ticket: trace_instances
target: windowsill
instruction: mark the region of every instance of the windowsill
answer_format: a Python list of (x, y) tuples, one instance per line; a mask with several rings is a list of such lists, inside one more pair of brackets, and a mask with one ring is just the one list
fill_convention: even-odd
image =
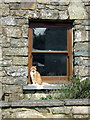
[(41, 85), (37, 85), (30, 84), (23, 86), (23, 90), (45, 90), (58, 89), (64, 88), (69, 84), (53, 84)]

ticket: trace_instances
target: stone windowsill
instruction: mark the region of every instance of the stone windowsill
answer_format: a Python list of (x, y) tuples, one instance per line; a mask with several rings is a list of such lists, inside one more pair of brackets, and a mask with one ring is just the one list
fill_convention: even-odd
[(55, 84), (41, 85), (37, 85), (30, 84), (23, 86), (23, 90), (49, 90), (53, 89), (54, 90), (55, 89), (59, 89), (64, 88), (68, 85), (66, 84)]

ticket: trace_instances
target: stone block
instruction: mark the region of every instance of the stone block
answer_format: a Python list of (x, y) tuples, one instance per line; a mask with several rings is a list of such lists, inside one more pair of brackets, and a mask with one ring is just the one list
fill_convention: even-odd
[(23, 76), (24, 77), (16, 77), (8, 76), (4, 76), (6, 77), (2, 77), (1, 80), (2, 78), (1, 83), (5, 85), (5, 84), (10, 85), (26, 85), (28, 80), (27, 81), (27, 77)]
[(51, 114), (70, 114), (71, 110), (71, 107), (54, 107), (49, 109)]
[(41, 11), (40, 9), (40, 18), (45, 19), (57, 19), (59, 15), (58, 14), (58, 10), (46, 10), (42, 9)]
[(90, 31), (90, 26), (85, 26), (85, 30)]
[(6, 36), (11, 37), (20, 38), (21, 36), (21, 31), (19, 27), (14, 27), (8, 26), (10, 27), (5, 27), (4, 30), (4, 34), (5, 32)]
[(13, 2), (12, 4), (11, 2), (9, 6), (10, 10), (19, 10), (21, 6), (21, 4), (17, 4)]
[(30, 1), (32, 2), (22, 2), (21, 5), (21, 9), (27, 9), (34, 10), (36, 7), (36, 2)]
[(13, 57), (12, 65), (13, 64), (14, 65), (18, 65), (22, 66), (23, 65), (27, 65), (28, 63), (28, 57)]
[(25, 25), (23, 24), (28, 24), (28, 19), (22, 18), (16, 18), (16, 24), (20, 26)]
[(82, 0), (78, 0), (78, 2), (73, 2), (75, 1), (71, 2), (70, 2), (68, 10), (70, 18), (71, 19), (87, 19), (88, 16), (87, 15), (86, 11), (82, 2), (80, 1)]
[(11, 65), (12, 65), (12, 58), (8, 58), (10, 59), (3, 59), (2, 63), (2, 67), (7, 67)]
[(30, 26), (26, 25), (23, 25), (22, 28), (22, 36), (27, 38), (28, 36), (28, 27)]
[(16, 56), (14, 55), (23, 56), (28, 56), (28, 48), (3, 48), (3, 55), (7, 55), (11, 56), (9, 55), (13, 56), (11, 55)]
[(4, 90), (4, 100), (7, 101), (11, 101), (22, 100), (23, 98), (23, 93), (22, 86), (16, 86), (14, 85), (10, 86), (11, 85), (7, 86)]
[(10, 42), (11, 46), (12, 47), (16, 48), (17, 47), (28, 47), (28, 39), (25, 39), (21, 38), (23, 39), (18, 39), (12, 38)]
[(74, 71), (75, 69), (75, 75), (84, 76), (88, 76), (89, 75), (90, 67), (80, 66), (77, 67), (76, 65)]
[(49, 5), (44, 6), (46, 5), (44, 4), (39, 4), (38, 2), (37, 7), (37, 9), (42, 9), (47, 8), (45, 7)]
[(13, 16), (11, 15), (21, 17), (25, 16), (27, 11), (25, 11), (18, 9), (20, 10), (10, 10), (10, 15)]
[(24, 76), (28, 76), (28, 68), (24, 66), (12, 66), (8, 67), (5, 67), (5, 71), (7, 72), (7, 75), (15, 77), (16, 75), (16, 77), (19, 76), (17, 77)]
[(3, 70), (1, 71), (0, 72), (0, 77), (6, 76), (6, 72)]
[(89, 26), (90, 24), (90, 20), (84, 20), (82, 24), (82, 25)]
[[(26, 110), (22, 109), (18, 110), (17, 108), (17, 111), (12, 113), (11, 118), (14, 118), (12, 117), (17, 118), (44, 118), (44, 115), (43, 115), (37, 111), (33, 109), (26, 109), (28, 110), (24, 109)], [(22, 111), (23, 111), (23, 112), (22, 113)]]
[(77, 56), (90, 56), (90, 47), (89, 43), (90, 45), (89, 41), (88, 43), (86, 42), (84, 43), (76, 43), (74, 47), (74, 55)]
[(0, 27), (0, 34), (2, 34), (3, 30), (1, 24)]
[(0, 46), (0, 60), (2, 60), (2, 48)]
[(76, 25), (75, 24), (75, 29), (77, 30), (81, 30), (79, 31), (84, 30), (85, 30), (85, 26), (84, 26), (80, 24)]
[(22, 86), (13, 85), (9, 85), (8, 87), (7, 85), (5, 89), (4, 90), (5, 95), (6, 93), (10, 94), (11, 93), (22, 93), (23, 91)]
[(68, 19), (69, 15), (68, 17), (67, 11), (60, 11), (59, 14), (59, 19), (63, 20)]
[(85, 7), (87, 8), (86, 9), (88, 13), (88, 17), (90, 18), (90, 5)]
[(90, 101), (87, 99), (64, 99), (66, 107), (67, 106), (81, 106), (79, 105), (83, 106), (86, 105), (86, 106), (90, 105)]
[(77, 42), (84, 41), (89, 41), (90, 36), (89, 38), (90, 32), (90, 31), (82, 31), (78, 30), (76, 31), (75, 32), (75, 40), (73, 41)]
[(86, 57), (87, 58), (83, 57), (75, 57), (74, 61), (75, 60), (74, 64), (75, 62), (75, 65), (83, 66), (87, 66), (86, 67), (90, 65), (90, 59)]
[(77, 119), (81, 119), (79, 118), (84, 119), (86, 118), (88, 120), (89, 119), (89, 115), (73, 115), (73, 118)]
[(5, 16), (7, 17), (2, 17), (0, 20), (0, 24), (3, 25), (16, 25), (16, 24), (15, 20), (13, 16)]
[(73, 106), (72, 109), (72, 113), (75, 114), (83, 115), (84, 114), (88, 114), (86, 115), (90, 114), (90, 110), (89, 112), (90, 108), (89, 106)]
[(9, 4), (2, 4), (2, 8), (1, 6), (2, 10), (2, 16), (5, 16), (9, 15)]

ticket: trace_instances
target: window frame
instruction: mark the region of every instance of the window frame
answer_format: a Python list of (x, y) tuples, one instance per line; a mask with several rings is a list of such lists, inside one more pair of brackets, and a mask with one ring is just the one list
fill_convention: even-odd
[[(58, 53), (60, 54), (67, 53), (67, 62), (66, 60), (67, 64), (67, 76), (41, 76), (43, 81), (46, 82), (53, 83), (55, 84), (56, 82), (56, 84), (68, 82), (68, 81), (72, 76), (72, 27), (71, 23), (67, 23), (51, 22), (30, 22), (28, 30), (28, 84), (31, 84), (30, 75), (30, 69), (32, 65), (32, 53), (37, 53), (35, 54), (42, 53)], [(67, 51), (42, 51), (44, 50), (40, 51), (33, 51), (32, 48), (33, 32), (32, 29), (34, 27), (67, 27)]]

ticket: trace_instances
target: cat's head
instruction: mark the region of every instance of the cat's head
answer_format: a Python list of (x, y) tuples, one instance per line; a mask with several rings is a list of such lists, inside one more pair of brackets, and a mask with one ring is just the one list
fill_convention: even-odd
[(30, 70), (31, 71), (34, 73), (35, 71), (36, 73), (36, 66), (32, 66)]

